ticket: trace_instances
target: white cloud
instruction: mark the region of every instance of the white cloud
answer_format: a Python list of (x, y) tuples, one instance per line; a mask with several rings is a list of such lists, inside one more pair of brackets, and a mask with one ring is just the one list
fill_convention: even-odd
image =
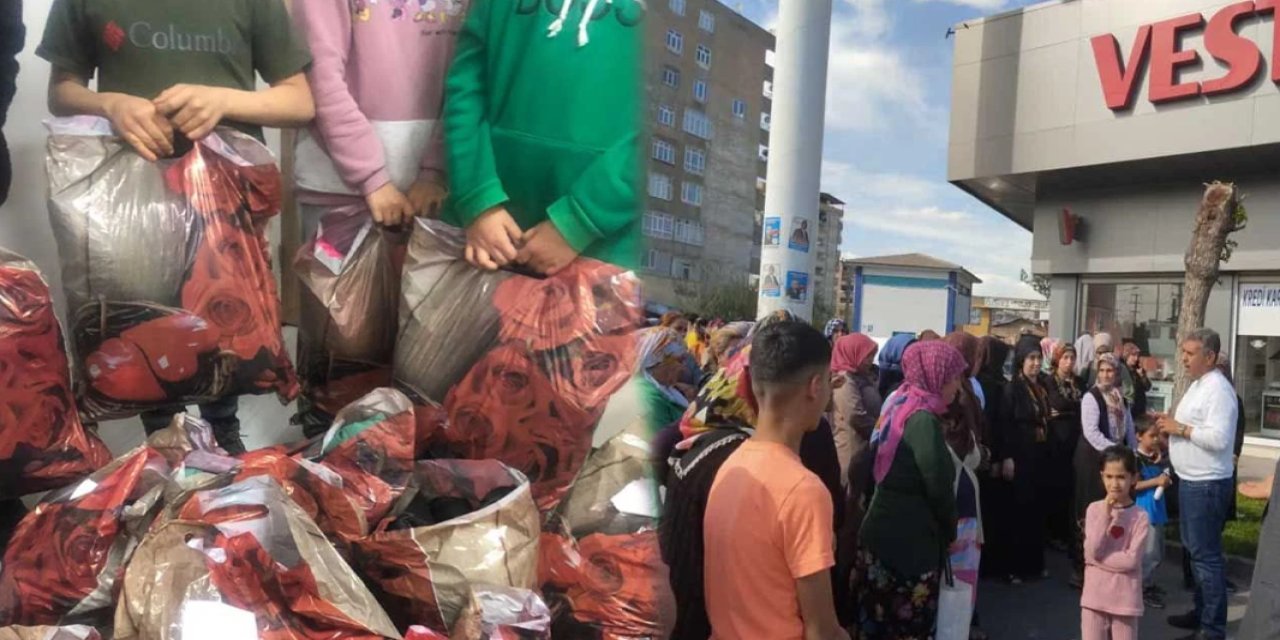
[(844, 201), (853, 203), (858, 206), (867, 201), (885, 201), (900, 204), (924, 204), (935, 200), (948, 185), (905, 174), (866, 172), (847, 162), (824, 160), (822, 166), (821, 189)]
[[(891, 23), (889, 15), (885, 7), (885, 0), (844, 0), (845, 4), (853, 8), (853, 18), (850, 22), (853, 26), (853, 34), (861, 39), (879, 39), (888, 33)], [(836, 11), (833, 23), (839, 20), (841, 12)]]
[(1031, 287), (1017, 279), (1006, 275), (991, 273), (975, 273), (983, 282), (974, 286), (973, 295), (991, 297), (1001, 297), (1042, 300), (1042, 296)]
[(907, 64), (900, 54), (887, 45), (876, 41), (868, 35), (881, 27), (874, 25), (874, 17), (868, 27), (859, 18), (863, 12), (841, 13), (833, 22), (829, 59), (826, 110), (826, 128), (828, 132), (851, 131), (872, 131), (883, 128), (887, 124), (890, 115), (899, 113), (921, 122), (929, 121), (932, 111), (927, 103), (923, 76)]

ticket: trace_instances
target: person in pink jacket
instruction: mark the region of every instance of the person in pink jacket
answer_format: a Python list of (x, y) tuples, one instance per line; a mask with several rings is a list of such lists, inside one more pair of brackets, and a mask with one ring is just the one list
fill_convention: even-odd
[(1132, 450), (1123, 446), (1111, 446), (1103, 452), (1101, 474), (1107, 498), (1093, 503), (1087, 509), (1084, 546), (1085, 576), (1081, 600), (1082, 616), (1082, 640), (1137, 640), (1140, 619), (1144, 611), (1142, 558), (1150, 526), (1146, 512), (1135, 504), (1132, 493), (1138, 477), (1137, 460)]
[[(437, 210), (447, 191), (441, 117), (444, 100), (444, 80), (454, 55), (455, 42), (467, 12), (469, 0), (292, 0), (292, 14), (314, 58), (308, 74), (317, 112), (313, 125), (299, 133), (295, 147), (295, 176), (304, 244), (319, 235), (325, 249), (348, 255), (354, 244), (352, 231), (363, 217), (385, 227), (400, 227)], [(306, 432), (322, 432), (329, 422), (312, 405), (307, 396), (300, 405), (299, 418)], [(311, 338), (300, 333), (298, 351)]]

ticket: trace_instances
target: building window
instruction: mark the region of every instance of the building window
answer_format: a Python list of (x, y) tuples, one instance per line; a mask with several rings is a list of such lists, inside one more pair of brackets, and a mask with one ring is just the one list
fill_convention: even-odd
[(648, 191), (649, 195), (655, 198), (670, 201), (673, 196), (673, 187), (671, 177), (665, 174), (659, 173), (650, 173)]
[(701, 222), (693, 220), (677, 219), (674, 224), (674, 232), (673, 239), (678, 242), (696, 246), (703, 246), (704, 239), (703, 232), (704, 228)]
[(675, 88), (679, 86), (680, 80), (680, 71), (670, 66), (664, 66), (662, 73), (662, 80), (664, 85)]
[(689, 281), (696, 280), (696, 266), (693, 261), (686, 259), (672, 259), (671, 276), (676, 279)]
[(738, 99), (734, 99), (732, 106), (732, 112), (735, 118), (745, 119), (747, 111), (747, 107), (745, 101)]
[(702, 185), (686, 181), (682, 183), (681, 201), (692, 206), (701, 206), (702, 202)]
[(676, 153), (674, 145), (667, 141), (659, 138), (654, 138), (652, 144), (652, 157), (656, 160), (671, 165), (675, 165)]
[(711, 65), (711, 50), (704, 45), (698, 44), (696, 50), (696, 61), (698, 65), (707, 70)]
[(658, 112), (658, 122), (665, 126), (674, 127), (675, 121), (675, 110), (665, 105), (660, 105)]
[(678, 55), (683, 53), (683, 37), (677, 30), (672, 29), (667, 31), (666, 42), (666, 46), (669, 51)]
[(974, 326), (980, 326), (982, 323), (982, 309), (978, 307), (971, 307), (970, 314), (969, 325)]
[(665, 239), (672, 239), (673, 235), (674, 219), (671, 215), (659, 212), (647, 212), (644, 217), (643, 222), (643, 231), (645, 235), (656, 238)]
[(686, 147), (684, 158), (684, 168), (686, 172), (696, 175), (701, 175), (705, 172), (706, 158), (705, 150), (692, 147)]
[(688, 108), (684, 111), (683, 130), (686, 132), (706, 140), (710, 140), (712, 136), (711, 124), (705, 113), (696, 109)]
[(765, 131), (769, 131), (771, 127), (771, 114), (768, 112), (762, 112), (760, 119), (760, 125), (761, 129)]
[(1120, 342), (1134, 342), (1143, 354), (1142, 362), (1153, 385), (1147, 396), (1149, 411), (1164, 412), (1171, 409), (1174, 376), (1180, 363), (1176, 336), (1183, 286), (1175, 283), (1159, 284), (1085, 283), (1083, 291), (1083, 329), (1094, 333), (1109, 332), (1117, 341), (1116, 351), (1120, 352)]
[(669, 7), (672, 12), (677, 15), (684, 16), (686, 9), (686, 0), (669, 0)]
[(765, 80), (763, 84), (762, 91), (763, 96), (767, 98), (772, 99), (773, 95), (773, 83), (769, 80)]
[(768, 146), (764, 145), (759, 145), (758, 152), (758, 156), (761, 161), (768, 161), (768, 155), (769, 151)]
[(699, 16), (699, 27), (700, 29), (709, 33), (714, 33), (715, 29), (715, 15), (705, 10), (701, 10)]
[(706, 103), (707, 99), (707, 83), (703, 80), (696, 80), (693, 89), (693, 96), (696, 101), (700, 103)]

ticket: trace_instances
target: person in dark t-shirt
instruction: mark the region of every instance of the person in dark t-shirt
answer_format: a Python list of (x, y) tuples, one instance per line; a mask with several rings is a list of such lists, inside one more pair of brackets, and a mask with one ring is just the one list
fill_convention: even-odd
[[(262, 127), (302, 127), (314, 118), (314, 102), (304, 73), (310, 64), (310, 56), (294, 29), (282, 0), (54, 0), (37, 55), (52, 63), (48, 105), (55, 116), (91, 115), (108, 118), (118, 136), (150, 161), (175, 154), (175, 135), (194, 141), (207, 137), (217, 125), (232, 126), (262, 141)], [(201, 416), (212, 425), (218, 444), (233, 454), (244, 451), (237, 415), (238, 399), (233, 396), (202, 405)], [(141, 417), (148, 433), (166, 426), (181, 406), (146, 413)], [(270, 88), (257, 90), (256, 79), (260, 76)], [(96, 92), (88, 83), (97, 75)]]

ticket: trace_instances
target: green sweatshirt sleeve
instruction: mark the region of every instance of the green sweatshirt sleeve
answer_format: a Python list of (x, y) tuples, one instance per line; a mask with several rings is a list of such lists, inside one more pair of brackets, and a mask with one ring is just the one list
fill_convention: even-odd
[(639, 192), (640, 172), (638, 122), (630, 132), (599, 156), (575, 181), (567, 193), (548, 207), (548, 217), (571, 247), (580, 253), (597, 240), (613, 235), (634, 222), (640, 214)]
[(917, 467), (922, 474), (926, 496), (936, 519), (944, 543), (948, 545), (955, 539), (957, 515), (954, 490), (955, 467), (942, 434), (942, 426), (935, 416), (920, 411), (907, 422), (903, 437), (913, 453)]
[(509, 200), (497, 174), (487, 113), (487, 40), (490, 16), (494, 6), (502, 3), (482, 2), (473, 6), (457, 38), (455, 57), (446, 80), (446, 97), (443, 117), (452, 203), (451, 208), (452, 222), (465, 227), (486, 211)]

